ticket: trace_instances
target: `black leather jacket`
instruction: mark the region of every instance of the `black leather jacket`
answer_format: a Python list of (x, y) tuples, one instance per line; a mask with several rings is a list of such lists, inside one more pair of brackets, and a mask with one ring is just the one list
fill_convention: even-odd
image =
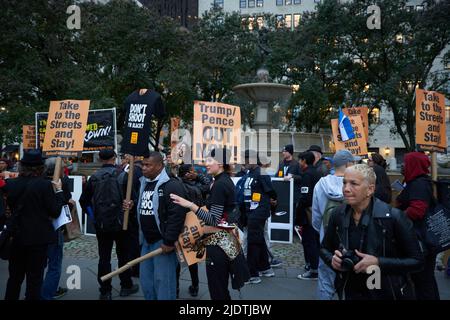
[[(367, 218), (362, 217), (361, 224), (365, 219), (367, 239), (363, 252), (378, 258), (381, 275), (381, 288), (369, 290), (370, 299), (413, 299), (414, 296), (410, 289), (409, 273), (420, 271), (423, 266), (423, 254), (416, 236), (412, 223), (403, 212), (377, 199), (373, 198), (366, 212)], [(348, 233), (352, 211), (350, 205), (341, 205), (332, 212), (327, 230), (321, 245), (320, 256), (327, 265), (331, 267), (331, 262), (335, 250), (339, 250), (342, 244), (345, 248), (349, 247)], [(340, 298), (345, 298), (345, 286), (348, 279), (348, 273), (337, 272), (335, 284), (336, 289)]]

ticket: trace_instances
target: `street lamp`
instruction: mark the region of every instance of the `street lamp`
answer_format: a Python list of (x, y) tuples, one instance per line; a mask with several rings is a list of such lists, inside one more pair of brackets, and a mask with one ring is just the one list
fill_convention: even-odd
[(386, 157), (389, 157), (390, 153), (390, 148), (388, 147), (386, 147), (384, 151)]

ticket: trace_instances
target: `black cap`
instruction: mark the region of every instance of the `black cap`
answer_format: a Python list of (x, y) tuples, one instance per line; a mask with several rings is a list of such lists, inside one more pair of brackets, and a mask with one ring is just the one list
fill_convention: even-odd
[(117, 155), (113, 149), (104, 149), (99, 152), (99, 158), (102, 160), (108, 160), (112, 158)]
[(323, 153), (320, 146), (316, 145), (311, 145), (307, 151), (307, 152), (311, 151), (315, 151), (320, 153), (323, 154)]
[(292, 156), (294, 152), (294, 150), (293, 145), (291, 144), (289, 144), (285, 146), (282, 151), (284, 151), (289, 152)]
[(20, 161), (21, 165), (26, 166), (36, 166), (43, 165), (44, 163), (44, 159), (43, 159), (41, 151), (38, 149), (30, 149), (26, 151), (25, 151), (23, 156), (21, 160)]

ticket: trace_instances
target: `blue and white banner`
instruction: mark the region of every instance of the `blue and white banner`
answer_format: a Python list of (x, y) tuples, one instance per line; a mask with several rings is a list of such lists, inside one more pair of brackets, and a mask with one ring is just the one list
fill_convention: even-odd
[(339, 108), (339, 129), (342, 141), (345, 141), (350, 140), (355, 138), (355, 135), (350, 121), (348, 117), (342, 112), (341, 108)]

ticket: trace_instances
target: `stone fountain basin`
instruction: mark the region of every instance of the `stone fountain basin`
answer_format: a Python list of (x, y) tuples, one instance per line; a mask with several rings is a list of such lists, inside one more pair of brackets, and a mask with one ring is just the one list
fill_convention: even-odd
[(265, 102), (271, 102), (275, 101), (282, 100), (289, 98), (292, 93), (292, 87), (288, 85), (281, 84), (275, 83), (264, 83), (259, 82), (255, 83), (249, 83), (238, 85), (233, 88), (233, 91), (240, 96), (249, 100)]

